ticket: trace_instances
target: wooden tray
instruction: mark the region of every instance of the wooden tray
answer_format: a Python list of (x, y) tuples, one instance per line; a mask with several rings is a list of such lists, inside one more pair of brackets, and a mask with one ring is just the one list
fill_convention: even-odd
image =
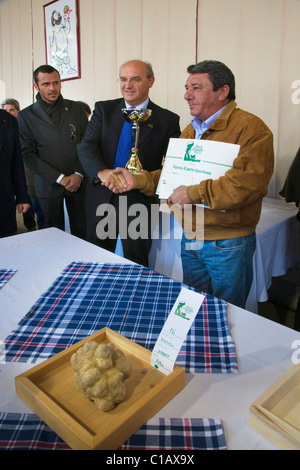
[(300, 363), (294, 366), (256, 400), (252, 403), (249, 413), (249, 424), (261, 434), (276, 445), (283, 450), (300, 450)]
[[(17, 395), (73, 449), (116, 449), (121, 445), (168, 402), (185, 386), (185, 371), (176, 365), (173, 372), (167, 376), (151, 366), (151, 352), (106, 327), (97, 332), (15, 378), (15, 384)], [(88, 340), (99, 342), (111, 343), (120, 348), (133, 363), (132, 375), (125, 382), (127, 394), (124, 402), (118, 404), (114, 410), (107, 412), (100, 411), (94, 403), (84, 398), (74, 385), (74, 372), (70, 362), (71, 355)]]

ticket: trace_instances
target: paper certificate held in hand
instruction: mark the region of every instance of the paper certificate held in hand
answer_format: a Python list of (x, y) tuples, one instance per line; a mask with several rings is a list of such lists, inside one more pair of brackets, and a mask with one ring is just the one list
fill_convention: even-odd
[(160, 199), (167, 199), (172, 193), (174, 189), (182, 185), (187, 186), (197, 184), (206, 179), (217, 179), (225, 174), (232, 166), (234, 160), (238, 154), (240, 146), (239, 145), (207, 140), (171, 138), (169, 142), (167, 153), (157, 189), (157, 193)]

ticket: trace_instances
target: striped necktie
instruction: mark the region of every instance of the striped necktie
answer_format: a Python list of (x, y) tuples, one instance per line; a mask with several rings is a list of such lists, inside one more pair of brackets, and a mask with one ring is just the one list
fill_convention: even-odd
[(120, 137), (117, 150), (114, 166), (114, 168), (119, 167), (125, 167), (129, 159), (131, 154), (132, 142), (132, 123), (125, 120), (122, 131)]

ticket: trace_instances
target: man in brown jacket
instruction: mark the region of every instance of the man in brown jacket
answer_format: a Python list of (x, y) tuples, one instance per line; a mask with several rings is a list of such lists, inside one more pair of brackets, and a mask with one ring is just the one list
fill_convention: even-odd
[[(185, 205), (192, 205), (193, 223), (193, 233), (183, 233), (181, 249), (184, 282), (200, 291), (211, 293), (217, 297), (244, 308), (253, 279), (252, 260), (256, 242), (255, 229), (260, 217), (262, 201), (267, 192), (269, 182), (272, 175), (274, 162), (273, 145), (273, 136), (270, 130), (259, 117), (237, 108), (235, 100), (235, 79), (230, 69), (219, 61), (204, 61), (188, 67), (189, 75), (186, 84), (186, 91), (184, 97), (188, 103), (193, 120), (185, 129), (179, 137), (187, 139), (205, 139), (240, 145), (239, 154), (233, 163), (233, 167), (217, 180), (207, 179), (195, 185), (189, 186), (182, 185), (175, 189), (168, 201), (173, 207), (179, 207), (183, 210)], [(120, 181), (126, 179), (125, 190), (135, 188), (147, 194), (155, 193), (161, 172), (157, 171), (140, 175), (131, 175), (122, 170), (116, 170), (116, 179), (107, 186), (114, 191), (122, 191)], [(204, 231), (197, 232), (195, 204), (203, 204), (209, 208), (204, 208)], [(185, 218), (180, 216), (178, 220)]]

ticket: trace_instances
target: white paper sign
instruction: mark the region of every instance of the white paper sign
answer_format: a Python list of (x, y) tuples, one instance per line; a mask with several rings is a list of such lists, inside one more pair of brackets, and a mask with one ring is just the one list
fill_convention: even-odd
[(171, 311), (159, 336), (153, 349), (151, 359), (151, 365), (165, 374), (168, 375), (173, 371), (174, 365), (183, 343), (194, 320), (202, 304), (205, 297), (201, 294), (184, 288), (183, 287)]
[(171, 138), (169, 142), (167, 153), (157, 189), (157, 193), (160, 199), (167, 199), (173, 193), (174, 189), (182, 185), (187, 186), (197, 184), (206, 179), (217, 179), (225, 174), (228, 169), (232, 168), (233, 160), (237, 157), (240, 147), (239, 145), (207, 140)]

